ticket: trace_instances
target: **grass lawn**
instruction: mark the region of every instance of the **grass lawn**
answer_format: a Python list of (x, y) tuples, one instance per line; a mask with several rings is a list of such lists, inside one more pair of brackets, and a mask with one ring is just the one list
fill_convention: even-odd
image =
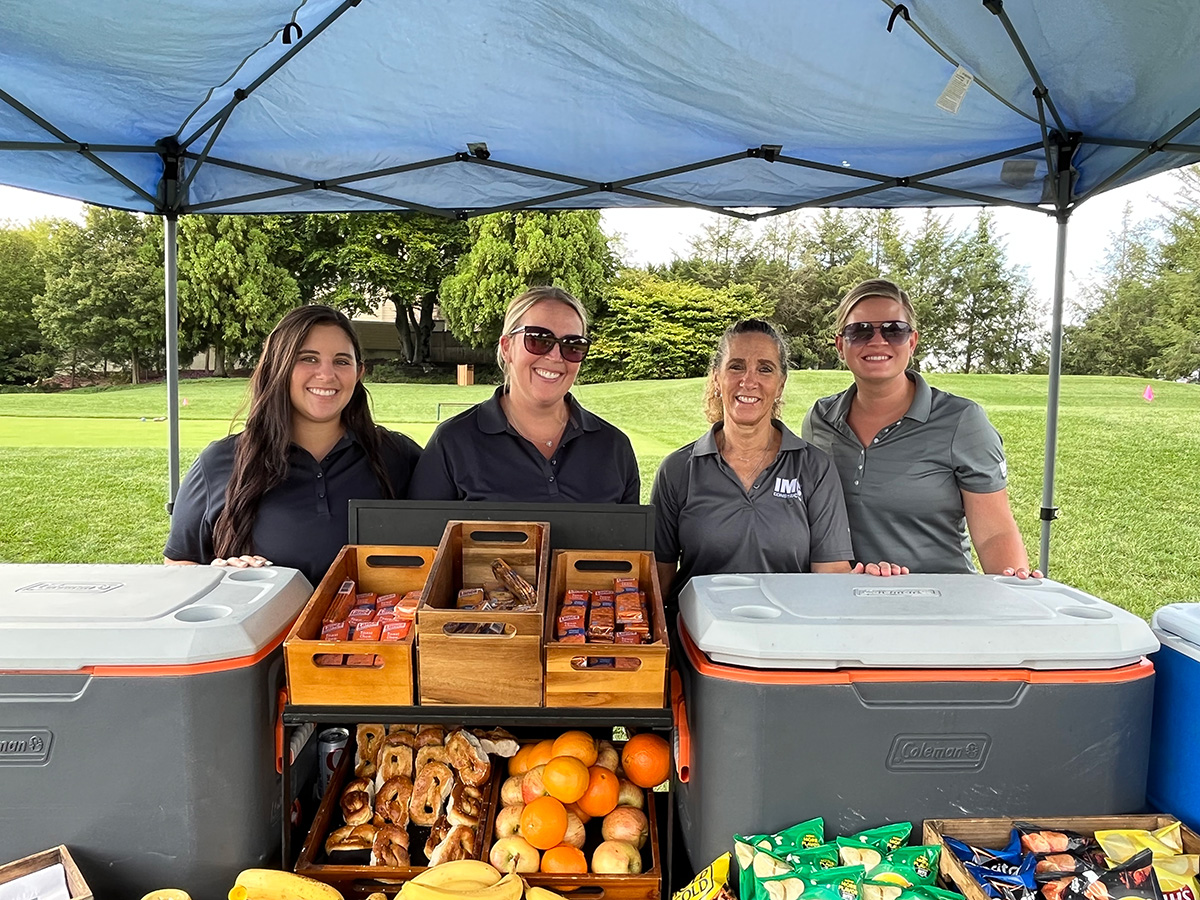
[[(1055, 500), (1063, 512), (1053, 529), (1052, 576), (1146, 616), (1163, 603), (1200, 600), (1200, 517), (1193, 511), (1200, 492), (1200, 450), (1195, 433), (1200, 416), (1200, 387), (1155, 382), (1153, 404), (1143, 400), (1144, 380), (1097, 377), (1063, 378)], [(167, 431), (164, 384), (59, 393), (0, 395), (0, 486), (6, 501), (0, 520), (0, 560), (23, 562), (156, 562), (166, 535)], [(980, 401), (1004, 437), (1009, 460), (1010, 493), (1017, 519), (1033, 557), (1038, 552), (1047, 380), (1044, 376), (930, 376), (933, 385)], [(639, 457), (645, 499), (661, 457), (699, 435), (707, 427), (700, 410), (701, 380), (580, 385), (574, 391), (584, 405), (626, 430)], [(435, 426), (438, 402), (476, 402), (491, 394), (490, 386), (371, 384), (376, 419), (424, 443)], [(215, 379), (184, 382), (180, 432), (185, 469), (207, 442), (226, 434), (245, 395), (246, 381)], [(813, 399), (842, 389), (849, 381), (845, 372), (803, 372), (790, 375), (784, 419), (795, 431)]]

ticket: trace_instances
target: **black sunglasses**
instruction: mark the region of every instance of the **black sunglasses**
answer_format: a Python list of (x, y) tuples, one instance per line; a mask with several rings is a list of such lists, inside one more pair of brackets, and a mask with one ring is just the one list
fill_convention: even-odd
[(877, 323), (865, 322), (848, 323), (842, 330), (841, 336), (852, 344), (866, 344), (874, 337), (877, 327), (880, 334), (890, 345), (899, 345), (905, 342), (915, 329), (907, 322), (903, 321), (885, 321)]
[(533, 355), (540, 356), (550, 353), (556, 343), (559, 347), (562, 358), (568, 363), (581, 363), (585, 358), (590, 347), (590, 339), (581, 335), (566, 335), (559, 337), (549, 330), (538, 326), (518, 326), (509, 335), (523, 333), (524, 348)]

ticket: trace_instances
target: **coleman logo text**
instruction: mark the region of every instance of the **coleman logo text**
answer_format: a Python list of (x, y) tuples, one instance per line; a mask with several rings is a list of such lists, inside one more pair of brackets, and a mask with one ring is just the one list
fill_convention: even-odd
[(52, 733), (46, 728), (18, 729), (0, 729), (0, 766), (34, 766), (43, 765), (48, 762), (52, 740)]
[(976, 771), (984, 766), (992, 740), (987, 734), (934, 735), (902, 734), (895, 736), (888, 753), (887, 768), (891, 770), (939, 770)]

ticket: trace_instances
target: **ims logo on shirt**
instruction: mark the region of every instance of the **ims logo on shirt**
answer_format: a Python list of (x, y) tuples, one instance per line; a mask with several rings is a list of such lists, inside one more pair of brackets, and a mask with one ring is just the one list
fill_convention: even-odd
[(786, 499), (801, 500), (803, 497), (799, 478), (790, 479), (778, 477), (775, 480), (773, 495), (779, 498)]

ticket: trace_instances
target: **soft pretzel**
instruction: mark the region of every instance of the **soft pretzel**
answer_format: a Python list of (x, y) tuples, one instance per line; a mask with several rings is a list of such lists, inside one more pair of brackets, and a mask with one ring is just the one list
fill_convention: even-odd
[(388, 727), (388, 734), (391, 734), (399, 732), (407, 732), (415, 735), (418, 730), (418, 726), (415, 724), (393, 724)]
[(436, 848), (445, 838), (449, 833), (452, 827), (447, 818), (443, 813), (430, 827), (430, 831), (423, 849), (427, 860), (433, 853)]
[(495, 728), (488, 730), (476, 729), (472, 732), (480, 741), (481, 746), (484, 752), (490, 755), (495, 755), (505, 758), (510, 758), (518, 752), (519, 746), (514, 736), (502, 728)]
[(375, 774), (378, 751), (385, 734), (384, 726), (380, 724), (359, 724), (356, 730), (356, 751), (355, 774), (368, 777)]
[(475, 843), (475, 833), (473, 829), (461, 825), (457, 825), (452, 827), (443, 840), (436, 846), (428, 857), (428, 863), (430, 867), (450, 861), (470, 858), (474, 857)]
[(432, 825), (441, 813), (446, 800), (452, 789), (454, 781), (453, 771), (446, 765), (438, 762), (431, 762), (419, 771), (415, 777), (410, 803), (411, 820), (418, 825)]
[(488, 754), (482, 750), (479, 738), (467, 731), (459, 729), (447, 738), (445, 746), (451, 763), (461, 780), (468, 785), (477, 786), (487, 781), (491, 769)]
[(364, 777), (359, 777), (349, 781), (344, 788), (340, 802), (340, 807), (347, 824), (353, 826), (365, 824), (372, 820), (374, 813), (371, 794), (373, 787), (370, 780)]
[(377, 833), (376, 826), (369, 824), (362, 824), (357, 826), (347, 825), (334, 830), (328, 837), (325, 843), (325, 849), (326, 853), (341, 851), (367, 850), (371, 848)]
[(415, 744), (416, 749), (433, 744), (444, 744), (445, 740), (445, 731), (444, 726), (438, 725), (428, 725), (420, 727), (416, 735)]
[(413, 787), (412, 781), (406, 777), (401, 776), (389, 779), (382, 785), (376, 795), (375, 804), (375, 814), (387, 822), (403, 828), (407, 826), (410, 816), (409, 808)]
[(407, 831), (403, 828), (395, 825), (386, 825), (379, 828), (372, 847), (371, 865), (394, 867), (407, 867), (411, 864), (408, 846), (409, 838)]
[(462, 825), (474, 829), (479, 825), (483, 810), (483, 794), (479, 788), (462, 783), (454, 785), (446, 815), (448, 822), (452, 825)]
[(377, 761), (378, 770), (377, 777), (380, 783), (396, 777), (412, 778), (413, 772), (413, 736), (406, 732), (398, 732), (386, 736), (378, 750)]
[(415, 769), (418, 771), (430, 762), (440, 762), (450, 766), (450, 759), (448, 754), (444, 745), (438, 744), (431, 744), (419, 748), (416, 752)]

